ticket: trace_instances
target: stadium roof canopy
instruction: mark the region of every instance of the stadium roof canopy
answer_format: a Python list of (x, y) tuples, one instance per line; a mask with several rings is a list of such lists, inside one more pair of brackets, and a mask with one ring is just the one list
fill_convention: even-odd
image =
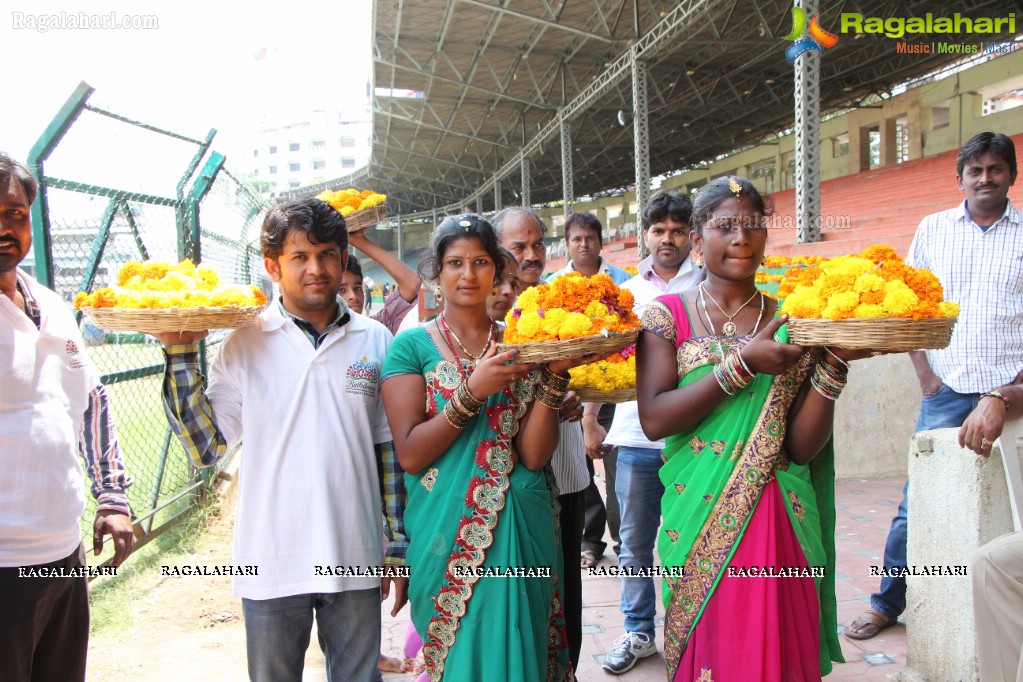
[[(650, 174), (654, 176), (691, 166), (763, 140), (794, 125), (793, 68), (783, 53), (793, 27), (792, 0), (374, 0), (374, 136), (371, 166), (351, 176), (322, 184), (331, 188), (346, 182), (388, 194), (392, 213), (409, 213), (462, 206), (494, 208), (494, 177), (500, 179), (501, 205), (519, 204), (520, 156), (530, 159), (532, 204), (562, 199), (562, 116), (570, 128), (572, 176), (575, 196), (593, 195), (634, 184), (632, 59), (638, 59), (647, 69)], [(962, 35), (907, 34), (898, 40), (879, 35), (839, 33), (840, 14), (854, 12), (870, 17), (951, 17), (954, 11), (967, 18), (1004, 17), (1014, 8), (1023, 24), (1018, 1), (990, 0), (950, 4), (945, 2), (853, 0), (823, 3), (819, 24), (840, 37), (821, 57), (820, 114), (851, 107), (963, 57), (959, 54), (897, 54), (896, 43), (960, 42)], [(971, 42), (1012, 39), (1005, 34), (979, 35)]]

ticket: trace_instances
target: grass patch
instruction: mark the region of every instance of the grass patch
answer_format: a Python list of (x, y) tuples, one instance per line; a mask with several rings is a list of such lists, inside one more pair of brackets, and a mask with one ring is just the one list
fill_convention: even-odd
[(216, 496), (211, 494), (203, 497), (196, 507), (181, 520), (158, 537), (133, 553), (125, 564), (119, 567), (117, 577), (98, 578), (90, 584), (91, 632), (97, 634), (108, 627), (127, 628), (131, 624), (137, 602), (151, 586), (150, 577), (163, 565), (173, 564), (176, 558), (194, 553), (205, 539), (205, 530), (219, 515), (219, 504)]

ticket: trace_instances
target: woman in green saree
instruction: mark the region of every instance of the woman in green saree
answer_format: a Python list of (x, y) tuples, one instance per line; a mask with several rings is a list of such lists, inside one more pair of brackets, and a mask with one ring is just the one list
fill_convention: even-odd
[(424, 639), (423, 653), (429, 679), (522, 681), (571, 680), (557, 579), (559, 572), (554, 488), (546, 466), (557, 443), (558, 410), (568, 388), (567, 370), (579, 361), (560, 360), (539, 368), (513, 362), (514, 351), (495, 353), (500, 332), (487, 314), (486, 303), (506, 264), (491, 225), (477, 215), (447, 217), (436, 229), (423, 275), (440, 283), (445, 307), (435, 320), (397, 335), (384, 362), (382, 393), (398, 457), (406, 473), (407, 504), (404, 519), (409, 541), (410, 597), (413, 623)]
[[(698, 682), (745, 680), (768, 682), (819, 680), (841, 656), (835, 632), (833, 462), (830, 445), (835, 401), (846, 381), (849, 360), (865, 356), (867, 352), (803, 348), (787, 343), (786, 316), (776, 317), (777, 303), (756, 290), (755, 274), (765, 255), (769, 207), (749, 180), (723, 176), (705, 185), (694, 199), (692, 250), (706, 267), (706, 279), (695, 290), (659, 298), (646, 309), (637, 355), (639, 415), (648, 438), (667, 438), (660, 477), (665, 487), (657, 549), (663, 566), (682, 571), (665, 579), (665, 655), (669, 680)], [(663, 371), (669, 366), (677, 367), (677, 374)]]

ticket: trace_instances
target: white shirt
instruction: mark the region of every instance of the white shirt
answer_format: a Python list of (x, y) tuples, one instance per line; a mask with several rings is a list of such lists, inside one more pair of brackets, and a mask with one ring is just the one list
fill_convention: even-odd
[(1010, 383), (1023, 367), (1023, 214), (1009, 202), (1001, 218), (984, 231), (970, 218), (965, 201), (957, 207), (925, 217), (916, 231), (906, 263), (910, 265), (930, 269), (942, 283), (945, 299), (960, 304), (961, 311), (947, 349), (925, 351), (929, 365), (941, 381), (958, 393), (982, 393)]
[(86, 505), (79, 440), (90, 393), (100, 382), (84, 350), (85, 345), (73, 316), (58, 295), (19, 272), (20, 281), (27, 283), (41, 310), (40, 328), (6, 296), (0, 294), (0, 470), (0, 566), (19, 566), (51, 562), (68, 556), (81, 542), (80, 520)]
[[(641, 318), (648, 304), (659, 296), (669, 293), (680, 293), (697, 286), (702, 279), (702, 269), (694, 267), (690, 256), (684, 260), (675, 276), (665, 283), (652, 269), (652, 255), (648, 257), (638, 265), (639, 273), (623, 284), (621, 288), (631, 290), (635, 300), (633, 311)], [(604, 442), (610, 445), (621, 447), (644, 448), (660, 450), (664, 447), (664, 440), (651, 441), (646, 437), (639, 422), (638, 405), (636, 401), (617, 404), (613, 421)]]
[(269, 305), (253, 326), (235, 331), (225, 341), (212, 366), (207, 394), (222, 434), (232, 447), (243, 436), (233, 564), (258, 567), (258, 575), (234, 576), (234, 594), (247, 599), (267, 599), (307, 593), (329, 593), (378, 587), (379, 577), (317, 575), (316, 567), (377, 567), (383, 564), (381, 494), (374, 445), (392, 440), (380, 396), (382, 362), (392, 337), (384, 326), (361, 315), (351, 315), (350, 322), (332, 331), (316, 349), (296, 325), (283, 316), (278, 305)]

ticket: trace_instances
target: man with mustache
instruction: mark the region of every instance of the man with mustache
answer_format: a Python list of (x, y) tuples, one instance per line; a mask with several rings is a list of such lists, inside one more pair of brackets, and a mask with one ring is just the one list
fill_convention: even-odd
[[(1016, 152), (1012, 140), (1007, 135), (984, 132), (974, 136), (958, 151), (956, 179), (966, 200), (957, 207), (925, 217), (917, 229), (906, 264), (931, 270), (941, 282), (945, 299), (959, 303), (962, 308), (948, 348), (909, 353), (924, 394), (916, 430), (959, 427), (1003, 399), (996, 388), (1023, 381), (1023, 213), (1009, 202), (1008, 193), (1017, 176)], [(894, 624), (906, 605), (906, 578), (885, 576), (881, 580), (880, 591), (871, 596), (871, 608), (844, 628), (846, 637), (865, 640)], [(884, 553), (885, 573), (907, 566), (907, 482), (901, 504), (891, 525)], [(993, 437), (977, 444), (985, 455), (989, 454)]]
[(114, 428), (108, 397), (88, 356), (75, 318), (61, 298), (17, 267), (31, 247), (32, 229), (30, 210), (38, 185), (27, 167), (0, 151), (0, 387), (0, 570), (0, 660), (5, 671), (2, 678), (17, 682), (84, 681), (89, 628), (88, 576), (80, 524), (86, 503), (79, 454), (84, 458), (97, 508), (93, 534), (94, 553), (100, 554), (104, 535), (111, 535), (115, 549), (112, 565), (119, 566), (133, 549), (133, 535), (126, 489), (130, 485)]
[[(574, 391), (569, 391), (560, 412), (559, 443), (550, 464), (554, 473), (559, 495), (564, 581), (563, 601), (570, 658), (573, 668), (577, 671), (582, 636), (581, 625), (581, 572), (579, 561), (584, 514), (585, 490), (590, 481), (586, 466), (582, 433), (578, 422), (582, 412), (580, 402)], [(502, 246), (511, 251), (519, 265), (520, 290), (540, 284), (546, 260), (544, 237), (546, 227), (541, 218), (531, 211), (520, 207), (508, 207), (495, 214), (491, 221)]]
[[(618, 404), (610, 429), (605, 433), (594, 417), (602, 407), (598, 404), (586, 404), (582, 424), (596, 431), (596, 443), (603, 448), (615, 447), (617, 451), (617, 470), (613, 484), (621, 512), (620, 530), (621, 546), (619, 566), (630, 568), (652, 568), (656, 533), (660, 523), (660, 505), (663, 489), (659, 476), (663, 441), (649, 441), (639, 423), (637, 402)], [(633, 293), (635, 301), (634, 311), (641, 317), (647, 305), (657, 297), (669, 293), (679, 293), (697, 285), (702, 278), (702, 269), (694, 265), (690, 256), (689, 234), (692, 205), (688, 197), (675, 190), (657, 192), (649, 199), (641, 217), (642, 234), (650, 255), (638, 265), (639, 273), (621, 286)], [(633, 668), (639, 658), (650, 656), (656, 652), (654, 623), (656, 604), (654, 578), (621, 575), (620, 609), (624, 616), (625, 632), (615, 640), (613, 648), (604, 658), (603, 669), (611, 674), (622, 674)], [(588, 454), (598, 456), (590, 446), (591, 439), (587, 436)]]

